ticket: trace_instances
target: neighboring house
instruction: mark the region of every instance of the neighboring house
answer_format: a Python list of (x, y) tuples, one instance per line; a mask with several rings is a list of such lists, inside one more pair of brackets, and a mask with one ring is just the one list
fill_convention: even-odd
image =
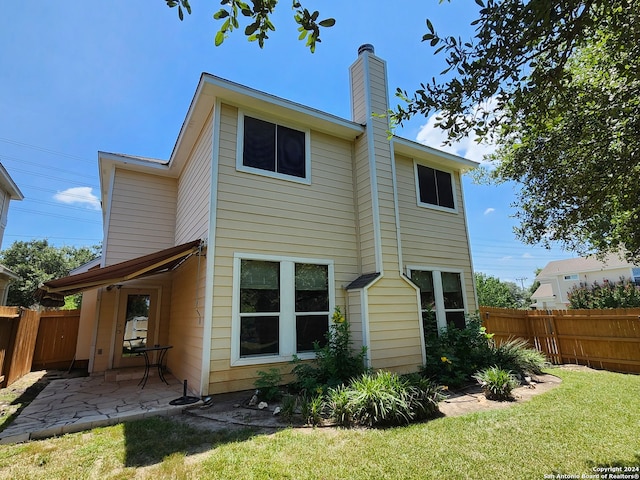
[(531, 297), (533, 302), (532, 309), (566, 309), (569, 305), (568, 293), (576, 286), (585, 285), (591, 285), (595, 282), (602, 283), (624, 280), (640, 282), (640, 268), (627, 262), (623, 257), (611, 254), (600, 260), (594, 256), (576, 258), (549, 262), (535, 278), (541, 284)]
[(477, 310), (460, 173), (477, 166), (474, 162), (401, 138), (389, 137), (386, 63), (374, 55), (373, 47), (364, 44), (350, 70), (353, 120), (347, 120), (210, 75), (203, 73), (169, 161), (100, 152), (99, 161), (105, 236), (100, 268), (46, 283), (40, 291), (43, 301), (59, 302), (61, 296), (83, 290), (83, 322), (90, 322), (92, 333), (87, 355), (92, 374), (139, 364), (142, 358), (131, 355), (130, 344), (171, 344), (167, 364), (172, 373), (202, 395), (252, 388), (258, 371), (279, 367), (287, 371), (294, 354), (304, 359), (313, 357), (313, 341), (323, 341), (334, 309), (340, 306), (351, 324), (356, 347), (367, 346), (367, 365), (402, 372), (414, 371), (425, 362), (422, 311), (434, 309), (439, 328), (465, 324), (464, 313)]
[[(23, 200), (23, 195), (2, 164), (0, 162), (0, 246), (1, 248), (5, 229), (7, 224), (9, 205), (11, 200)], [(19, 279), (19, 276), (3, 265), (0, 265), (0, 305), (6, 305), (9, 284), (13, 281)]]

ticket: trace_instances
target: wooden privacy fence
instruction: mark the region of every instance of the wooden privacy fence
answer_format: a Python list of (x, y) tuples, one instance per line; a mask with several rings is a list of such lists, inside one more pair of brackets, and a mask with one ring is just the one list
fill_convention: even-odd
[(53, 369), (70, 369), (75, 356), (80, 316), (80, 310), (60, 310), (58, 311), (44, 311), (40, 313), (40, 319), (36, 343), (35, 344), (32, 365), (32, 370)]
[(7, 387), (27, 373), (31, 371), (32, 360), (40, 319), (38, 312), (12, 307), (0, 306), (0, 387)]
[(480, 312), (483, 323), (489, 333), (493, 333), (497, 344), (509, 338), (517, 337), (527, 340), (529, 344), (546, 355), (550, 362), (554, 364), (571, 363), (620, 372), (640, 373), (640, 308), (630, 309), (584, 310), (517, 310), (485, 307), (481, 307)]

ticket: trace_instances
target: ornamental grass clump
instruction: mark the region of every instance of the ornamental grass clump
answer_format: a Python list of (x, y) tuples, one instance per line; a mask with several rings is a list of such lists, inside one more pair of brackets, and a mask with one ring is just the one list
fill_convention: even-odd
[(327, 395), (326, 406), (327, 414), (337, 423), (344, 426), (360, 425), (369, 427), (382, 426), (400, 425), (433, 417), (438, 411), (438, 402), (443, 399), (442, 388), (416, 374), (403, 377), (387, 371), (379, 371), (372, 374), (364, 374), (354, 380), (348, 385), (330, 389)]
[(513, 400), (512, 390), (519, 385), (518, 379), (509, 371), (494, 366), (475, 373), (474, 377), (481, 385), (487, 399), (500, 401)]
[(505, 370), (509, 370), (513, 372), (522, 379), (529, 374), (541, 374), (543, 369), (548, 363), (546, 358), (543, 353), (529, 347), (527, 341), (519, 339), (510, 339), (501, 343), (497, 346), (492, 346), (493, 358), (494, 364)]

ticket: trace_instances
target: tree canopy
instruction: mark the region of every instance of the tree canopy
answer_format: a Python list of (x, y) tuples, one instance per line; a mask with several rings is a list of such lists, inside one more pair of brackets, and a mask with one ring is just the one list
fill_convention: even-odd
[(527, 295), (528, 293), (519, 287), (513, 282), (502, 282), (499, 278), (491, 276), (479, 272), (474, 274), (479, 306), (506, 308), (511, 308), (516, 309), (524, 307), (528, 302)]
[[(516, 181), (521, 187), (515, 204), (520, 222), (515, 234), (525, 243), (549, 245), (556, 243), (581, 254), (626, 251), (628, 260), (640, 262), (640, 236), (636, 234), (640, 226), (640, 185), (636, 180), (640, 171), (640, 1), (629, 0), (476, 0), (479, 10), (472, 39), (441, 35), (427, 18), (422, 42), (428, 42), (435, 54), (444, 55), (447, 67), (439, 76), (423, 83), (413, 93), (397, 88), (400, 104), (392, 114), (392, 121), (400, 125), (414, 115), (437, 115), (436, 126), (446, 131), (450, 143), (472, 134), (480, 141), (491, 141), (498, 146), (494, 157), (498, 167), (490, 174), (496, 181)], [(221, 0), (222, 9), (213, 16), (222, 23), (215, 42), (218, 46), (230, 32), (240, 26), (238, 19), (244, 17), (249, 21), (243, 33), (262, 47), (269, 31), (276, 29), (269, 19), (278, 0), (252, 0), (251, 4), (236, 0)], [(309, 12), (298, 0), (293, 0), (294, 20), (299, 24), (300, 36), (313, 52), (319, 39), (320, 29), (335, 24), (331, 18), (319, 22), (319, 12)], [(188, 0), (165, 0), (170, 7), (178, 6), (179, 16), (183, 17), (181, 6), (191, 12)]]
[(101, 249), (99, 246), (87, 247), (72, 247), (68, 246), (58, 247), (52, 246), (46, 240), (16, 241), (8, 248), (0, 252), (0, 262), (21, 278), (9, 286), (7, 305), (30, 307), (37, 303), (33, 295), (40, 284), (50, 280), (67, 276), (70, 271), (98, 257)]

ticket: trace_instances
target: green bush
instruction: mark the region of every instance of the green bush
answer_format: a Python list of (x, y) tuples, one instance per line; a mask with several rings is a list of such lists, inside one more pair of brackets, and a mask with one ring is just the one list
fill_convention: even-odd
[(418, 375), (403, 377), (387, 371), (379, 371), (373, 374), (364, 374), (352, 381), (348, 387), (342, 386), (330, 389), (325, 403), (328, 415), (341, 425), (353, 425), (374, 426), (407, 424), (413, 421), (420, 420), (432, 417), (438, 412), (438, 402), (443, 398), (441, 388)]
[(568, 294), (571, 309), (597, 309), (620, 308), (631, 308), (640, 307), (640, 288), (632, 282), (622, 279), (618, 282), (608, 282), (601, 284), (595, 282), (591, 285), (582, 284), (573, 288)]
[(365, 371), (364, 360), (366, 353), (366, 347), (362, 347), (356, 354), (353, 350), (349, 324), (338, 307), (336, 307), (329, 330), (326, 335), (326, 344), (321, 347), (316, 341), (314, 345), (315, 359), (304, 361), (295, 356), (293, 361), (294, 365), (292, 372), (296, 378), (292, 386), (294, 390), (305, 395), (313, 395), (318, 392), (325, 392), (330, 388), (345, 384)]
[(512, 399), (512, 390), (519, 385), (518, 379), (509, 371), (494, 366), (475, 373), (474, 377), (481, 385), (486, 397), (493, 400), (507, 400)]
[(434, 332), (425, 335), (426, 357), (425, 365), (421, 369), (421, 374), (438, 384), (454, 388), (460, 387), (472, 381), (472, 376), (475, 372), (492, 364), (492, 352), (489, 341), (492, 335), (487, 334), (477, 315), (468, 317), (465, 329), (460, 329), (450, 326), (446, 331)]
[(278, 400), (281, 396), (280, 386), (282, 383), (282, 375), (279, 369), (275, 368), (272, 368), (267, 371), (258, 371), (257, 373), (259, 378), (254, 382), (254, 385), (258, 391), (257, 393), (260, 400), (268, 401)]
[(522, 339), (510, 339), (503, 342), (498, 346), (492, 346), (494, 364), (502, 369), (512, 371), (522, 378), (528, 374), (540, 374), (547, 363), (546, 357), (540, 352), (529, 347), (527, 342)]

